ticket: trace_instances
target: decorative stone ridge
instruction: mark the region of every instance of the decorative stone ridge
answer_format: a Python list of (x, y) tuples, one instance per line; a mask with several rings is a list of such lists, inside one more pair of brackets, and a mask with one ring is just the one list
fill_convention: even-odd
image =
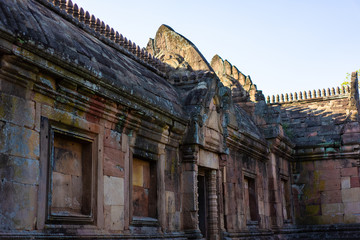
[(68, 18), (68, 20), (72, 20), (78, 25), (85, 24), (81, 27), (86, 31), (90, 32), (95, 31), (95, 36), (102, 40), (106, 39), (108, 41), (114, 42), (124, 50), (124, 53), (129, 56), (141, 63), (151, 67), (151, 69), (157, 70), (162, 76), (165, 69), (165, 64), (148, 52), (145, 48), (141, 48), (134, 42), (128, 39), (108, 25), (103, 21), (86, 11), (75, 3), (75, 4), (70, 0), (37, 0), (59, 14)]
[(211, 66), (224, 85), (228, 87), (232, 90), (232, 94), (234, 102), (253, 101), (257, 101), (264, 100), (264, 95), (263, 97), (262, 91), (257, 90), (256, 86), (252, 81), (250, 76), (248, 74), (247, 76), (240, 71), (239, 71), (237, 67), (232, 65), (228, 60), (223, 60), (219, 55), (215, 55), (211, 61)]
[(334, 88), (334, 87), (326, 89), (325, 88), (321, 90), (321, 89), (310, 91), (306, 91), (291, 93), (290, 94), (286, 93), (285, 95), (283, 94), (272, 95), (272, 97), (268, 96), (267, 97), (267, 103), (270, 104), (277, 104), (287, 102), (301, 101), (313, 99), (318, 99), (326, 97), (344, 96), (350, 93), (350, 86), (342, 86), (341, 88), (339, 87)]
[(147, 50), (162, 61), (167, 64), (173, 68), (178, 70), (189, 71), (213, 71), (210, 65), (201, 53), (193, 43), (180, 34), (176, 32), (170, 27), (166, 25), (161, 25), (158, 30), (154, 39), (149, 39), (147, 46)]

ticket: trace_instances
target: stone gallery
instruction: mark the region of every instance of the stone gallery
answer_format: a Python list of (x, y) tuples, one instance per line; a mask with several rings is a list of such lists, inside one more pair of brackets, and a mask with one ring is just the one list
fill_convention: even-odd
[(193, 43), (166, 25), (161, 26), (145, 48), (141, 48), (96, 17), (69, 0), (0, 0), (0, 239), (298, 239), (360, 239), (360, 199), (359, 162), (360, 138), (358, 81), (356, 71), (352, 74), (350, 86), (303, 92), (266, 98), (249, 77), (229, 62), (216, 55), (208, 63)]

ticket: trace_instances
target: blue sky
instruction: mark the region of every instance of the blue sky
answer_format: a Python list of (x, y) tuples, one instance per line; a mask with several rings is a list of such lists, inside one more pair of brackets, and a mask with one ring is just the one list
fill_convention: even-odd
[(148, 39), (155, 36), (156, 31), (161, 24), (166, 24), (193, 42), (209, 62), (216, 53), (230, 62), (246, 75), (250, 75), (253, 81), (265, 95), (317, 89), (339, 86), (345, 79), (346, 73), (360, 69), (360, 0), (255, 0), (251, 1), (240, 0), (236, 1), (224, 0), (220, 1), (186, 0), (140, 0), (136, 1), (108, 0), (75, 0), (73, 1), (142, 47), (146, 46)]

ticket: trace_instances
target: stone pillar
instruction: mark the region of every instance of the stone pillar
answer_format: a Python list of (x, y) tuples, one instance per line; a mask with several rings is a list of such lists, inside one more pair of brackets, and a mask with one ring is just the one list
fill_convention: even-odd
[(219, 166), (219, 170), (217, 175), (217, 179), (218, 199), (218, 209), (219, 209), (218, 213), (219, 223), (219, 227), (221, 231), (221, 233), (224, 233), (226, 231), (225, 227), (224, 216), (225, 218), (224, 199), (224, 191), (223, 186), (226, 181), (225, 176), (226, 169), (225, 169), (228, 156), (224, 154), (220, 156)]
[(182, 198), (182, 223), (184, 231), (188, 239), (201, 239), (201, 233), (199, 229), (198, 219), (197, 204), (198, 199), (197, 192), (197, 174), (198, 170), (197, 161), (199, 153), (198, 146), (194, 145), (190, 145), (182, 147), (182, 174), (181, 178), (182, 188), (181, 192)]
[(268, 162), (269, 172), (269, 179), (268, 177), (269, 188), (270, 202), (269, 200), (270, 206), (270, 212), (271, 224), (273, 228), (277, 228), (282, 226), (283, 224), (282, 207), (279, 188), (278, 183), (278, 167), (276, 161), (276, 156), (274, 153), (270, 153), (270, 161)]
[(165, 207), (166, 203), (165, 194), (165, 160), (166, 156), (165, 155), (165, 145), (160, 144), (163, 146), (161, 148), (159, 147), (161, 153), (157, 164), (157, 182), (158, 186), (157, 190), (158, 202), (157, 200), (158, 206), (157, 204), (158, 210), (158, 219), (160, 226), (163, 232), (166, 228), (166, 212)]
[(357, 78), (358, 72), (352, 72), (351, 76), (350, 89), (349, 100), (348, 111), (348, 115), (350, 115), (351, 122), (352, 121), (359, 121), (359, 108), (360, 108), (359, 104), (359, 100), (358, 81), (358, 76)]
[(208, 220), (209, 236), (211, 240), (216, 240), (220, 239), (219, 232), (218, 210), (218, 203), (217, 198), (218, 200), (217, 193), (217, 171), (212, 169), (209, 173), (209, 177), (208, 184), (209, 184), (208, 189), (209, 190), (208, 194), (209, 200), (208, 198), (209, 206), (209, 215)]

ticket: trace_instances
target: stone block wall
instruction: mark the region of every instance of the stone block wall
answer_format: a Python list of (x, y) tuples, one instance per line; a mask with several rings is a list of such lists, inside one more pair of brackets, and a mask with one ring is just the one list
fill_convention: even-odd
[(293, 163), (294, 177), (293, 194), (294, 192), (296, 221), (300, 224), (325, 224), (348, 223), (356, 223), (360, 220), (358, 219), (359, 211), (359, 168), (357, 159), (340, 159), (330, 160), (326, 160), (308, 161)]
[[(144, 114), (137, 115), (138, 112), (149, 108), (140, 109), (134, 114), (124, 112), (124, 105), (115, 102), (100, 92), (94, 93), (79, 82), (64, 80), (62, 76), (80, 77), (71, 74), (61, 67), (57, 67), (57, 74), (36, 68), (30, 63), (18, 67), (20, 60), (12, 56), (1, 56), (0, 82), (0, 231), (28, 230), (27, 237), (46, 228), (53, 232), (60, 228), (64, 235), (85, 235), (120, 234), (127, 236), (132, 233), (134, 224), (131, 191), (133, 175), (132, 170), (133, 156), (138, 156), (156, 162), (159, 184), (155, 183), (155, 189), (158, 193), (154, 217), (156, 224), (149, 233), (159, 237), (159, 230), (166, 232), (179, 232), (182, 227), (181, 220), (179, 152), (179, 134), (170, 131), (167, 125), (150, 122), (147, 117), (141, 118)], [(177, 132), (181, 132), (186, 127), (181, 123), (177, 123)], [(135, 234), (143, 234), (142, 226), (137, 225)], [(165, 121), (173, 121), (169, 117), (164, 117)], [(172, 136), (170, 143), (168, 135)], [(147, 185), (152, 183), (146, 180)]]

